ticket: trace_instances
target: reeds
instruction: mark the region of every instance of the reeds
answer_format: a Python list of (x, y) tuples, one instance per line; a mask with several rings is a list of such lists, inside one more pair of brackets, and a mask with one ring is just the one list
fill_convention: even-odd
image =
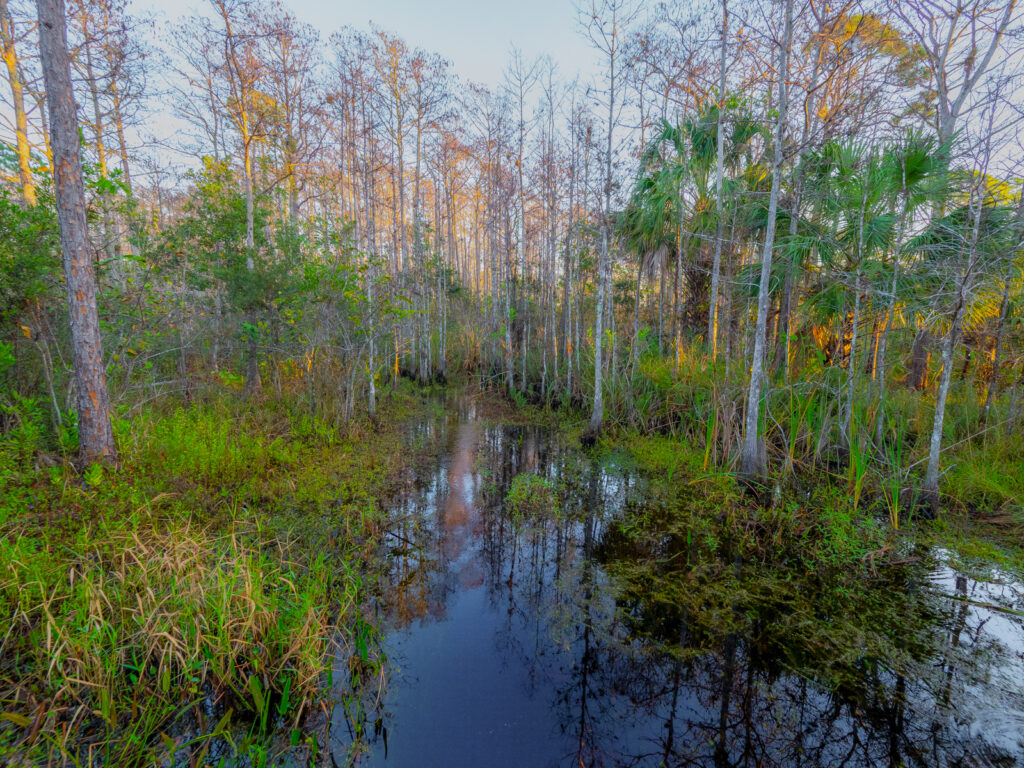
[[(82, 749), (106, 749), (105, 762), (120, 765), (141, 764), (122, 749), (146, 753), (145, 743), (125, 746), (123, 736), (142, 716), (153, 736), (178, 715), (191, 697), (220, 701), (266, 724), (271, 696), (294, 714), (306, 711), (316, 696), (328, 661), (327, 644), (333, 633), (332, 618), (347, 613), (355, 594), (341, 586), (341, 602), (322, 556), (300, 566), (256, 537), (236, 531), (221, 533), (189, 524), (136, 520), (127, 526), (94, 532), (92, 549), (40, 552), (27, 536), (0, 544), (0, 626), (4, 697), (13, 709), (24, 712), (46, 707), (48, 723), (42, 734), (71, 759), (81, 759)], [(62, 738), (83, 711), (93, 738)]]
[[(865, 377), (854, 391), (848, 415), (839, 405), (845, 382), (844, 370), (809, 354), (796, 357), (806, 366), (801, 375), (784, 382), (781, 370), (773, 373), (764, 400), (769, 470), (783, 486), (842, 490), (852, 510), (883, 512), (894, 530), (906, 522), (911, 491), (919, 487), (934, 405), (932, 396), (893, 383), (888, 389), (884, 405), (878, 402), (877, 385)], [(710, 361), (699, 339), (681, 350), (682, 363), (676, 373), (672, 361), (645, 350), (629, 375), (606, 376), (605, 404), (607, 425), (621, 432), (660, 433), (676, 439), (679, 451), (697, 450), (702, 456), (700, 472), (730, 471), (742, 432), (741, 418), (745, 408), (745, 369)], [(1020, 485), (1019, 458), (1023, 449), (1018, 433), (1002, 428), (1018, 419), (1010, 395), (995, 403), (987, 426), (983, 430), (976, 388), (967, 380), (955, 388), (949, 404), (943, 464), (949, 468), (942, 484), (946, 507), (1008, 515), (1009, 520), (1024, 516), (1024, 488)], [(884, 407), (879, 432), (879, 409)]]

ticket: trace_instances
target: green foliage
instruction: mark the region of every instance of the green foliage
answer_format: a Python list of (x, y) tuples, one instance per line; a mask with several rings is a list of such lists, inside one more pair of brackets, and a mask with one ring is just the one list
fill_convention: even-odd
[(27, 306), (45, 296), (55, 285), (57, 276), (61, 274), (59, 256), (59, 237), (53, 199), (42, 191), (37, 206), (23, 207), (9, 190), (3, 188), (0, 192), (0, 327), (7, 328), (14, 319), (24, 312)]
[(16, 360), (13, 351), (13, 346), (2, 342), (0, 342), (0, 376), (8, 369), (13, 366)]
[(1006, 518), (1007, 522), (1018, 525), (1024, 524), (1024, 475), (1021, 471), (1021, 458), (1024, 454), (1024, 440), (1019, 432), (1011, 435), (996, 434), (987, 440), (967, 443), (963, 445), (949, 471), (947, 482), (951, 490), (951, 496), (971, 511), (981, 511), (992, 516)]
[(513, 478), (505, 498), (507, 507), (515, 524), (522, 525), (527, 521), (542, 516), (557, 514), (558, 507), (556, 492), (549, 480), (539, 475), (528, 473), (521, 473)]
[[(216, 285), (223, 286), (229, 306), (240, 312), (254, 312), (268, 309), (292, 289), (290, 265), (284, 260), (272, 258), (265, 235), (268, 213), (261, 199), (257, 199), (254, 208), (254, 248), (246, 248), (246, 198), (232, 172), (229, 162), (204, 158), (202, 169), (189, 174), (194, 187), (182, 220), (164, 232), (161, 253), (168, 267), (184, 270), (195, 288), (202, 289)], [(286, 233), (281, 237), (294, 239), (295, 235)]]
[[(145, 472), (164, 476), (169, 482), (188, 481), (210, 488), (230, 488), (244, 482), (253, 475), (262, 475), (278, 467), (285, 471), (298, 461), (299, 446), (280, 437), (271, 437), (253, 428), (251, 423), (233, 418), (227, 404), (221, 400), (210, 410), (177, 409), (169, 415), (146, 414), (130, 424), (121, 421), (118, 430), (118, 438), (123, 452)], [(152, 421), (140, 423), (144, 419)]]
[(27, 469), (32, 466), (38, 452), (47, 447), (47, 438), (50, 432), (47, 413), (41, 404), (37, 399), (23, 397), (15, 392), (9, 392), (10, 401), (0, 400), (0, 417), (7, 426), (0, 438), (0, 455), (15, 466)]

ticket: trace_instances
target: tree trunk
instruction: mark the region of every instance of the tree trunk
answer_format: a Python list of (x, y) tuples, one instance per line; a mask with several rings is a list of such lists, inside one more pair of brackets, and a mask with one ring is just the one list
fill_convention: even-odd
[(367, 297), (369, 321), (369, 348), (368, 371), (368, 413), (373, 418), (376, 414), (375, 365), (376, 367), (375, 352), (375, 313), (373, 293), (373, 286), (375, 278), (375, 268), (371, 257), (370, 268), (367, 277)]
[(23, 200), (27, 206), (35, 206), (37, 199), (31, 169), (30, 147), (27, 137), (27, 120), (24, 106), (23, 87), (20, 76), (16, 51), (14, 43), (14, 30), (12, 21), (8, 11), (7, 0), (0, 0), (0, 38), (3, 48), (3, 56), (7, 69), (15, 118), (16, 149), (18, 158), (19, 176)]
[(712, 362), (717, 358), (718, 323), (719, 311), (718, 301), (724, 228), (723, 192), (724, 172), (724, 114), (726, 102), (726, 69), (728, 22), (728, 9), (727, 0), (722, 0), (722, 34), (720, 56), (719, 104), (717, 118), (716, 199), (716, 238), (712, 269), (710, 292), (708, 337), (707, 342), (710, 346)]
[(54, 163), (54, 179), (73, 348), (73, 369), (78, 403), (80, 458), (84, 464), (96, 461), (116, 461), (117, 455), (110, 418), (110, 409), (96, 299), (96, 285), (89, 245), (83, 177), (79, 152), (79, 131), (66, 42), (66, 20), (63, 0), (38, 0), (40, 55), (46, 88)]
[[(106, 155), (104, 117), (100, 104), (98, 77), (94, 70), (92, 59), (92, 37), (88, 24), (88, 8), (83, 6), (82, 25), (85, 72), (93, 113), (93, 128), (98, 170), (102, 180), (107, 181), (109, 177)], [(98, 198), (102, 214), (103, 234), (103, 250), (106, 256), (107, 268), (112, 270), (119, 280), (119, 266), (115, 261), (115, 241), (113, 215), (111, 209), (111, 193), (103, 188)]]
[(785, 10), (785, 27), (780, 53), (779, 90), (779, 112), (775, 129), (771, 188), (766, 231), (761, 268), (755, 334), (751, 359), (751, 370), (744, 422), (744, 434), (740, 462), (740, 476), (748, 482), (760, 480), (764, 476), (766, 468), (765, 444), (760, 429), (760, 405), (764, 382), (764, 363), (766, 342), (767, 318), (770, 311), (770, 279), (782, 165), (788, 102), (788, 89), (787, 85), (790, 48), (792, 33), (793, 0), (787, 0)]
[(975, 267), (983, 206), (983, 196), (979, 191), (973, 217), (971, 238), (968, 250), (968, 259), (962, 273), (958, 276), (957, 297), (949, 327), (942, 346), (942, 368), (938, 390), (936, 394), (936, 403), (929, 445), (929, 453), (923, 490), (925, 503), (930, 507), (933, 513), (937, 510), (939, 499), (938, 479), (945, 410), (952, 376), (953, 358), (961, 327), (962, 318), (968, 304), (969, 282)]
[(925, 388), (927, 381), (929, 356), (928, 347), (930, 335), (925, 327), (919, 324), (916, 331), (912, 347), (910, 363), (905, 381), (906, 385), (920, 391)]
[(929, 454), (923, 490), (924, 500), (934, 511), (937, 507), (939, 499), (938, 482), (943, 427), (946, 404), (952, 376), (953, 354), (959, 331), (959, 317), (960, 311), (958, 307), (953, 322), (943, 341), (942, 352), (942, 369), (937, 393), (935, 410), (929, 444)]
[[(859, 334), (861, 297), (861, 275), (865, 254), (864, 230), (869, 192), (869, 174), (866, 169), (864, 173), (862, 203), (859, 211), (858, 224), (857, 259), (854, 284), (854, 306), (851, 326), (850, 347), (847, 374), (847, 399), (842, 429), (846, 437), (847, 458), (852, 461), (854, 438), (854, 403), (858, 374), (856, 354)], [(874, 162), (873, 154), (868, 160), (869, 168)]]
[[(994, 345), (993, 364), (993, 369), (987, 390), (986, 397), (981, 417), (981, 426), (985, 425), (998, 388), (998, 381), (1004, 329), (1008, 310), (1008, 305), (1011, 277), (1011, 271), (1008, 269), (1004, 284), (1004, 288), (1001, 300)], [(1022, 185), (1021, 194), (1017, 209), (1018, 225), (1014, 246), (1015, 250), (1024, 237), (1024, 185)]]
[(600, 432), (603, 420), (603, 360), (604, 306), (607, 287), (606, 269), (608, 260), (609, 242), (609, 236), (607, 222), (602, 227), (602, 234), (601, 251), (598, 270), (598, 289), (596, 303), (594, 350), (594, 391), (592, 412), (588, 427), (588, 432), (591, 439), (595, 439)]
[[(248, 141), (243, 137), (244, 163), (243, 161), (246, 201), (246, 231), (245, 238), (247, 271), (251, 274), (255, 272), (254, 207), (254, 181), (252, 171), (251, 150)], [(247, 397), (262, 391), (259, 369), (257, 337), (256, 333), (258, 320), (255, 309), (249, 309), (246, 314), (246, 321), (248, 325), (246, 336), (246, 369), (244, 391)]]
[(635, 375), (637, 361), (639, 350), (639, 315), (641, 295), (643, 266), (643, 257), (641, 254), (640, 263), (637, 273), (634, 296), (633, 328), (630, 361), (630, 379)]
[(847, 364), (847, 380), (846, 384), (847, 394), (842, 430), (846, 438), (846, 446), (848, 458), (852, 457), (852, 450), (855, 439), (854, 430), (854, 412), (856, 385), (858, 377), (856, 354), (859, 333), (860, 317), (860, 293), (861, 271), (859, 262), (855, 273), (854, 290), (854, 306), (851, 324), (850, 349)]
[(885, 424), (886, 380), (886, 356), (888, 336), (894, 319), (897, 299), (899, 268), (899, 258), (908, 210), (905, 178), (903, 184), (901, 214), (898, 222), (895, 246), (893, 250), (893, 271), (890, 283), (890, 293), (885, 318), (880, 327), (875, 357), (874, 375), (878, 383), (878, 403), (875, 427), (875, 441), (877, 448), (881, 449)]

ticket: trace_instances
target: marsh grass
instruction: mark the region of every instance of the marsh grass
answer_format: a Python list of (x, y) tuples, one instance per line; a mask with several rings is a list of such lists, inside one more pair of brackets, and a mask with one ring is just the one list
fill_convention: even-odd
[(345, 431), (311, 417), (301, 401), (268, 399), (255, 407), (215, 390), (191, 406), (160, 402), (115, 425), (123, 464), (116, 470), (95, 466), (80, 475), (58, 458), (33, 462), (45, 445), (25, 431), (0, 444), (0, 697), (0, 764), (142, 766), (176, 760), (201, 766), (214, 740), (263, 763), (275, 731), (291, 732), (291, 742), (308, 740), (304, 721), (324, 709), (333, 658), (339, 653), (369, 659), (370, 633), (359, 608), (368, 574), (367, 562), (381, 528), (380, 499), (388, 495), (411, 454), (400, 428), (403, 419), (426, 402), (407, 386), (382, 403), (381, 421), (351, 423)]
[(144, 734), (124, 734), (124, 727), (138, 720), (141, 711), (153, 721), (174, 719), (187, 697), (223, 698), (234, 710), (266, 717), (266, 697), (290, 692), (292, 715), (300, 717), (317, 696), (335, 616), (347, 614), (355, 597), (353, 584), (333, 584), (322, 556), (301, 564), (290, 562), (286, 554), (240, 528), (220, 533), (185, 522), (163, 523), (140, 517), (129, 525), (92, 529), (89, 543), (55, 552), (41, 551), (27, 536), (3, 543), (0, 558), (7, 566), (0, 585), (0, 601), (7, 623), (2, 655), (11, 662), (4, 675), (6, 706), (25, 712), (45, 712), (54, 727), (45, 740), (68, 758), (91, 752), (106, 764), (146, 764), (151, 747)]
[[(782, 370), (774, 371), (765, 398), (765, 432), (769, 464), (767, 487), (775, 492), (761, 500), (768, 506), (795, 506), (800, 516), (826, 527), (846, 507), (897, 532), (920, 516), (920, 494), (934, 409), (934, 396), (894, 382), (887, 389), (884, 403), (879, 402), (877, 385), (866, 372), (856, 385), (849, 416), (839, 406), (847, 372), (803, 350), (794, 362), (805, 366), (807, 374), (798, 381), (786, 381)], [(730, 484), (739, 450), (745, 401), (745, 370), (710, 361), (699, 340), (681, 349), (678, 372), (672, 362), (644, 352), (627, 372), (612, 372), (605, 395), (606, 423), (605, 446), (623, 446), (658, 466), (656, 475), (690, 482)], [(1011, 392), (996, 400), (986, 426), (980, 417), (985, 388), (970, 380), (958, 381), (951, 394), (943, 440), (940, 516), (964, 516), (964, 523), (1012, 548), (1024, 541), (1024, 475), (1020, 471), (1020, 458), (1024, 453), (1024, 433), (1008, 427), (1018, 419)], [(578, 404), (562, 404), (563, 417), (579, 420)]]

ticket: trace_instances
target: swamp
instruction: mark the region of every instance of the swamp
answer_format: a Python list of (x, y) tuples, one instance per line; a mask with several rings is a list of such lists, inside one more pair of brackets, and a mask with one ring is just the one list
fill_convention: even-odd
[(0, 96), (0, 765), (24, 768), (1024, 768), (1024, 6), (1017, 0), (589, 0), (522, 3), (272, 0), (0, 0), (5, 85)]

